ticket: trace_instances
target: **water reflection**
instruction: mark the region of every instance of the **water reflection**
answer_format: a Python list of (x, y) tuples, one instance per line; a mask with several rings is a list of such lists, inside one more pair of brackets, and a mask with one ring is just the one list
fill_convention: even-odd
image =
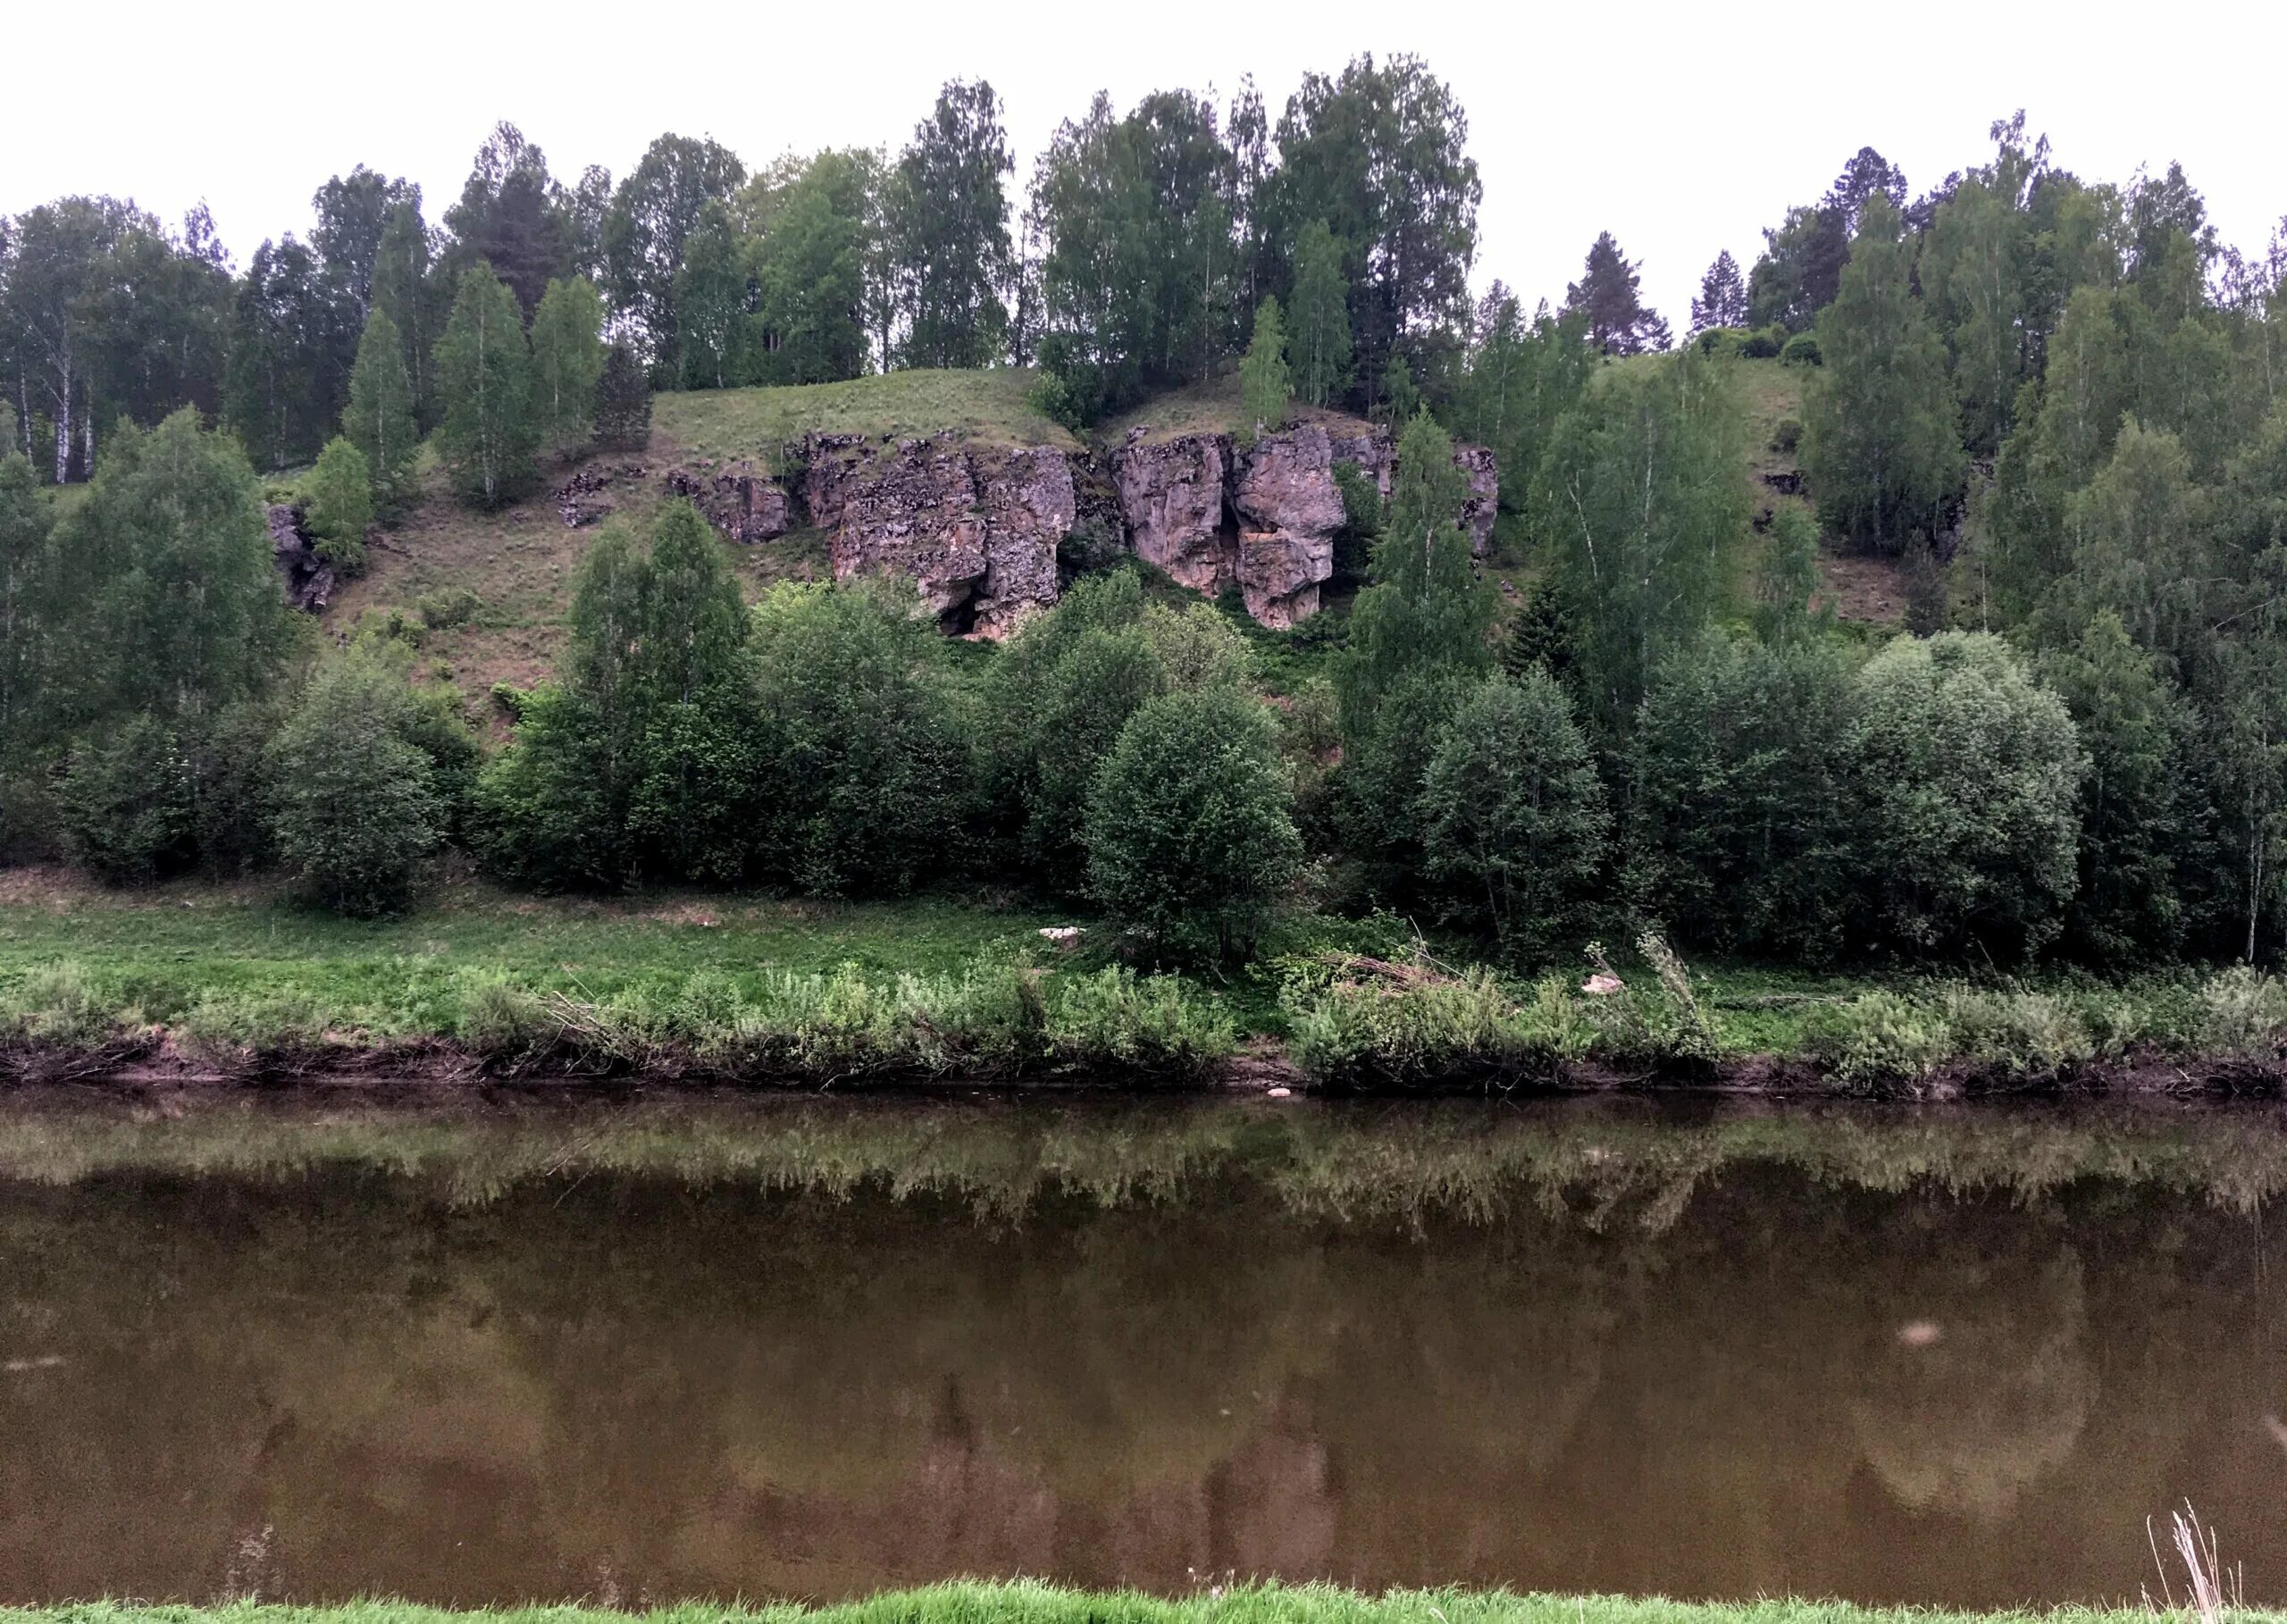
[[(1785, 1592), (1966, 1603), (2134, 1596), (2148, 1570), (2142, 1519), (2189, 1494), (2216, 1520), (2257, 1600), (2287, 1588), (2287, 1455), (2266, 1419), (2287, 1410), (2283, 1293), (2234, 1148), (2276, 1134), (2269, 1116), (2081, 1120), (2087, 1164), (2059, 1174), (2056, 1119), (2026, 1179), (1998, 1177), (1976, 1119), (1838, 1116), (1789, 1130), (1698, 1108), (1506, 1112), (1489, 1176), (1483, 1109), (1188, 1118), (1179, 1157), (1124, 1115), (987, 1113), (997, 1139), (957, 1109), (646, 1127), (665, 1162), (560, 1155), (567, 1118), (515, 1110), (463, 1122), (494, 1172), (375, 1145), (435, 1146), (436, 1123), (260, 1115), (216, 1172), (217, 1121), (151, 1125), (140, 1165), (119, 1106), (45, 1103), (0, 1118), (0, 1597), (401, 1595), (464, 1603), (544, 1596), (838, 1595), (965, 1571), (1178, 1589), (1203, 1573), (1726, 1595)], [(850, 1176), (756, 1178), (757, 1139), (804, 1136)], [(888, 1168), (968, 1168), (894, 1196)], [(305, 1151), (351, 1122), (359, 1154)], [(1948, 1134), (1983, 1172), (1931, 1159)], [(1043, 1159), (1112, 1180), (1038, 1174)]]

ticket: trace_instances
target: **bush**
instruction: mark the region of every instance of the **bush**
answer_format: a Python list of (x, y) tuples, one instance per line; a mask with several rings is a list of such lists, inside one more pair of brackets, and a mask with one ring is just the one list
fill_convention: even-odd
[(1231, 1019), (1199, 998), (1180, 978), (1165, 975), (1139, 976), (1126, 967), (1110, 967), (1092, 975), (1067, 976), (1049, 1002), (1047, 1030), (1050, 1042), (1060, 1058), (1084, 1064), (1111, 1063), (1150, 1073), (1197, 1076), (1230, 1054), (1236, 1044)]
[(1806, 331), (1794, 335), (1786, 341), (1779, 355), (1783, 365), (1819, 366), (1822, 362), (1822, 355), (1819, 339), (1815, 333)]
[(1241, 954), (1256, 940), (1299, 866), (1302, 846), (1291, 818), (1292, 790), (1278, 759), (1275, 724), (1261, 703), (1226, 686), (1196, 692), (1163, 694), (1144, 705), (1126, 725), (1094, 782), (1085, 820), (1090, 890), (1119, 925), (1176, 958), (1213, 960)]
[(317, 1000), (302, 992), (238, 993), (209, 992), (186, 1013), (179, 1028), (189, 1045), (200, 1051), (253, 1056), (317, 1047), (334, 1023), (331, 1012)]
[(1957, 1057), (2016, 1076), (2048, 1076), (2096, 1054), (2097, 1043), (2077, 1011), (2067, 1000), (2048, 992), (1998, 992), (1956, 986), (1947, 991), (1943, 1006), (1952, 1050)]
[(649, 446), (653, 400), (641, 363), (627, 343), (619, 340), (609, 345), (597, 390), (593, 439), (599, 448), (616, 450), (641, 450)]
[(1768, 359), (1780, 356), (1789, 338), (1784, 325), (1775, 324), (1750, 332), (1741, 341), (1739, 353), (1745, 359)]
[(452, 585), (423, 594), (415, 600), (414, 610), (426, 628), (447, 630), (467, 624), (483, 607), (483, 599), (466, 586)]
[(1951, 1028), (1943, 1014), (1893, 992), (1875, 992), (1864, 994), (1814, 1020), (1806, 1036), (1811, 1053), (1824, 1062), (1835, 1081), (1855, 1087), (1923, 1079), (1952, 1057)]
[(81, 740), (69, 752), (57, 796), (59, 823), (71, 859), (105, 883), (115, 885), (140, 885), (188, 865), (193, 856), (194, 810), (188, 763), (177, 737), (155, 717), (139, 713), (109, 726), (99, 738)]
[(1988, 633), (1948, 633), (1927, 639), (1901, 636), (1860, 670), (1855, 686), (1856, 719), (1851, 741), (1860, 781), (1861, 871), (1871, 878), (1880, 930), (1892, 943), (1921, 952), (1984, 950), (1998, 959), (2029, 958), (2055, 937), (2077, 883), (2078, 790), (2084, 766), (2073, 724), (2057, 696), (2035, 685), (2007, 645)]
[(1736, 357), (1743, 354), (1744, 347), (1752, 335), (1747, 330), (1732, 327), (1717, 326), (1705, 329), (1690, 339), (1705, 356)]
[(1803, 431), (1803, 425), (1800, 420), (1792, 416), (1780, 419), (1775, 426), (1769, 446), (1772, 451), (1784, 455), (1794, 455), (1798, 449)]
[(1471, 1078), (1498, 1084), (1549, 1073), (1559, 1061), (1585, 1051), (1590, 1032), (1559, 978), (1536, 983), (1529, 1000), (1521, 1002), (1489, 970), (1480, 967), (1450, 977), (1422, 965), (1398, 967), (1396, 975), (1370, 971), (1360, 965), (1292, 967), (1280, 998), (1291, 1027), (1290, 1055), (1314, 1081), (1336, 1087), (1420, 1087)]
[(324, 447), (309, 477), (306, 522), (317, 540), (316, 553), (346, 576), (361, 573), (366, 563), (365, 534), (375, 515), (370, 469), (364, 454), (347, 439), (337, 436)]
[(34, 967), (0, 995), (0, 1034), (40, 1042), (82, 1046), (96, 1044), (111, 1035), (120, 1024), (112, 1002), (84, 966), (67, 960)]
[(272, 832), (280, 854), (314, 900), (346, 915), (369, 917), (395, 910), (408, 896), (415, 866), (438, 842), (442, 809), (434, 788), (431, 759), (405, 736), (416, 722), (416, 703), (401, 679), (377, 658), (352, 651), (321, 667), (265, 754), (274, 809)]
[(2199, 992), (2199, 1049), (2201, 1056), (2263, 1060), (2287, 1055), (2287, 980), (2240, 964), (2212, 977)]
[(1421, 832), (1424, 877), (1449, 916), (1488, 928), (1505, 947), (1543, 946), (1579, 907), (1603, 859), (1609, 821), (1604, 788), (1567, 699), (1553, 679), (1536, 668), (1517, 678), (1499, 675), (1479, 685), (1441, 726), (1412, 810)]

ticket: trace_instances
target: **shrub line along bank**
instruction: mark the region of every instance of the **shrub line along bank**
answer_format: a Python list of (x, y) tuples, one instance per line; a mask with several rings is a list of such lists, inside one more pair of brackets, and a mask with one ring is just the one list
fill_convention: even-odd
[(404, 967), (392, 990), (356, 1006), (299, 991), (201, 992), (165, 1010), (139, 1000), (133, 976), (54, 960), (0, 978), (0, 1076), (21, 1080), (600, 1079), (850, 1085), (1310, 1087), (1345, 1092), (1665, 1085), (1924, 1095), (1987, 1091), (2225, 1088), (2270, 1092), (2287, 1083), (2287, 979), (2243, 967), (2191, 977), (2036, 990), (1932, 982), (1839, 994), (1720, 995), (1653, 936), (1639, 943), (1650, 974), (1599, 972), (1596, 992), (1556, 975), (1522, 984), (1480, 967), (1453, 973), (1430, 962), (1331, 955), (1282, 963), (1276, 1014), (1245, 1035), (1233, 1005), (1185, 979), (1113, 967), (1052, 972), (1007, 961), (933, 974), (702, 968), (641, 981), (599, 998), (535, 985), (494, 969)]
[[(361, 1601), (336, 1606), (296, 1606), (240, 1603), (205, 1607), (104, 1602), (40, 1610), (0, 1610), (0, 1624), (1954, 1624), (1957, 1620), (2048, 1620), (2055, 1624), (2153, 1619), (2144, 1606), (1946, 1611), (1789, 1599), (1723, 1603), (1455, 1591), (1392, 1591), (1371, 1596), (1328, 1586), (1240, 1585), (1172, 1599), (1127, 1592), (1080, 1592), (1022, 1580), (994, 1584), (963, 1580), (816, 1608), (800, 1603), (753, 1606), (692, 1603), (630, 1613), (563, 1605), (456, 1611), (393, 1601)], [(2232, 1616), (2246, 1624), (2270, 1624), (2280, 1613), (2233, 1607)]]

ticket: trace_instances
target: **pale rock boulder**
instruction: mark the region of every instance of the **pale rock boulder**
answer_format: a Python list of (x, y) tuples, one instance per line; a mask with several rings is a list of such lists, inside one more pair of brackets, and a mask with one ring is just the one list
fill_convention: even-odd
[(1137, 429), (1110, 456), (1111, 477), (1119, 501), (1119, 515), (1134, 553), (1185, 587), (1213, 597), (1235, 579), (1238, 563), (1236, 534), (1226, 520), (1227, 484), (1231, 465), (1229, 439), (1218, 433), (1189, 434), (1152, 442)]

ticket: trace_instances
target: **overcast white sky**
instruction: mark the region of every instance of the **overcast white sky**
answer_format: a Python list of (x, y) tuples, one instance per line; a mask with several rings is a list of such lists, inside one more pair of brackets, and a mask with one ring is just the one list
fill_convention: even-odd
[(2111, 180), (2180, 158), (2228, 241), (2258, 248), (2287, 206), (2287, 140), (2281, 129), (2287, 7), (2278, 0), (2077, 3), (1734, 4), (459, 4), (148, 5), (20, 5), (8, 28), (10, 139), (0, 160), (0, 213), (77, 190), (127, 194), (171, 221), (203, 197), (239, 265), (265, 236), (307, 230), (316, 185), (358, 163), (421, 182), (432, 222), (458, 191), (474, 150), (496, 119), (515, 121), (568, 181), (591, 161), (623, 175), (662, 130), (715, 137), (755, 165), (792, 146), (901, 144), (946, 77), (987, 76), (1001, 95), (1020, 169), (1101, 86), (1123, 107), (1155, 87), (1215, 88), (1220, 103), (1251, 71), (1276, 112), (1307, 68), (1331, 71), (1357, 51), (1421, 54), (1467, 107), (1485, 191), (1475, 281), (1502, 277), (1527, 298), (1559, 298), (1596, 231), (1609, 228), (1642, 266), (1646, 293), (1681, 330), (1701, 270), (1727, 246), (1745, 267), (1788, 204), (1815, 199), (1849, 154), (1870, 143), (1905, 168), (1914, 190), (1985, 158), (1987, 125), (2021, 105), (2066, 168)]

